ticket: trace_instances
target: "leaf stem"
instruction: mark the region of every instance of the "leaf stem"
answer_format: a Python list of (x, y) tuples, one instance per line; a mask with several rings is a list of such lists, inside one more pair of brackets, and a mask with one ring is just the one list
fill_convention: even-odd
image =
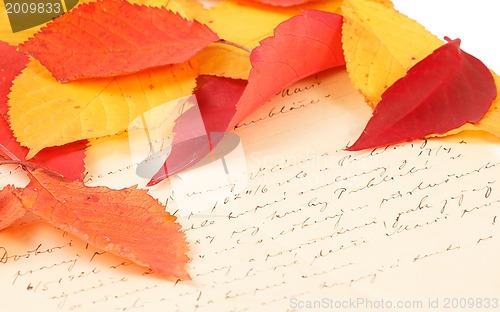
[(240, 49), (245, 51), (249, 53), (251, 53), (251, 49), (248, 48), (244, 46), (234, 42), (224, 39), (220, 39), (217, 41), (216, 42), (232, 46)]
[(40, 169), (44, 171), (50, 175), (55, 176), (60, 178), (64, 178), (65, 177), (61, 174), (55, 171), (45, 168), (39, 166), (35, 164), (28, 162), (22, 161), (18, 159), (12, 160), (2, 160), (0, 161), (0, 165), (14, 164), (19, 165), (24, 169), (22, 170), (26, 170), (26, 168), (36, 169)]

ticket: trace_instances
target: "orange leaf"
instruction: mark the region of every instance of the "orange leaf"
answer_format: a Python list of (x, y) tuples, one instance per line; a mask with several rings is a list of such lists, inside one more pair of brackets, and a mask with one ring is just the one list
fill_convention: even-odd
[(291, 18), (276, 27), (273, 37), (269, 37), (260, 42), (260, 46), (255, 48), (250, 55), (252, 66), (248, 80), (248, 84), (237, 105), (237, 111), (231, 123), (233, 127), (258, 106), (264, 103), (284, 88), (301, 79), (323, 70), (345, 64), (341, 43), (342, 17), (338, 14), (314, 10), (304, 10), (302, 14)]
[(16, 221), (23, 217), (28, 211), (24, 208), (21, 202), (12, 192), (16, 189), (10, 185), (0, 190), (0, 230), (1, 230), (9, 226)]
[(48, 175), (38, 170), (34, 170), (30, 175), (31, 182), (23, 189), (17, 189), (16, 194), (26, 208), (52, 224), (73, 234), (92, 245), (124, 257), (142, 265), (149, 267), (159, 273), (183, 279), (190, 279), (185, 267), (188, 260), (186, 253), (187, 247), (184, 234), (180, 232), (180, 225), (174, 222), (177, 218), (165, 212), (165, 207), (143, 190), (132, 187), (119, 190), (113, 190), (106, 187), (87, 187), (81, 182), (61, 183), (60, 179)]
[(206, 26), (196, 21), (189, 21), (167, 9), (137, 5), (119, 0), (101, 0), (81, 5), (48, 24), (30, 40), (20, 46), (20, 50), (37, 58), (58, 80), (63, 82), (88, 77), (103, 77), (135, 72), (143, 69), (165, 65), (182, 63), (188, 60), (201, 49), (210, 43), (218, 40), (218, 36)]

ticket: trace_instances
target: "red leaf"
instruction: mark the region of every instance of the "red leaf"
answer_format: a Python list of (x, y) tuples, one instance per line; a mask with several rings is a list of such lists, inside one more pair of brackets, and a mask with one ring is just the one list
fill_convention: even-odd
[[(15, 139), (9, 125), (7, 112), (8, 108), (7, 104), (8, 96), (13, 80), (24, 68), (28, 62), (28, 57), (16, 51), (16, 48), (0, 41), (0, 55), (2, 55), (0, 62), (0, 156), (6, 159), (9, 159), (25, 161), (28, 153), (28, 149), (20, 145)], [(30, 160), (30, 162), (44, 168), (55, 171), (63, 175), (68, 181), (79, 180), (83, 180), (86, 141), (80, 141), (63, 146), (47, 148), (43, 150)]]
[(24, 208), (21, 202), (13, 193), (15, 188), (9, 185), (4, 188), (0, 190), (0, 230), (6, 228), (24, 216), (28, 212)]
[[(70, 182), (75, 180), (82, 181), (84, 177), (85, 167), (84, 159), (85, 157), (85, 152), (88, 142), (87, 140), (81, 140), (61, 146), (52, 147), (46, 148), (39, 152), (36, 156), (29, 160), (32, 163), (36, 164), (41, 167), (54, 171), (63, 175), (66, 180)], [(20, 155), (24, 158), (28, 152), (28, 148), (20, 147), (24, 150)]]
[(195, 93), (204, 123), (207, 132), (223, 132), (229, 130), (228, 126), (232, 118), (236, 112), (236, 104), (241, 97), (246, 87), (248, 82), (244, 80), (210, 76), (202, 76), (198, 78), (198, 86)]
[(102, 77), (134, 72), (152, 67), (185, 62), (209, 43), (218, 40), (218, 36), (206, 26), (196, 21), (190, 21), (164, 8), (141, 6), (118, 0), (99, 0), (99, 1), (81, 5), (51, 22), (31, 39), (20, 46), (21, 51), (28, 53), (38, 59), (58, 80), (63, 82), (86, 77)]
[(248, 85), (237, 105), (237, 112), (229, 126), (233, 127), (257, 107), (267, 101), (284, 88), (310, 75), (329, 68), (345, 65), (341, 41), (342, 33), (342, 16), (332, 13), (314, 10), (304, 10), (301, 15), (293, 17), (277, 26), (273, 37), (269, 37), (261, 41), (259, 46), (252, 51), (250, 58), (252, 65), (248, 81)]
[(186, 169), (204, 159), (211, 151), (224, 137), (223, 133), (228, 130), (229, 124), (236, 111), (236, 104), (247, 84), (247, 81), (243, 80), (212, 76), (201, 76), (197, 80), (198, 84), (195, 94), (205, 129), (205, 133), (192, 133), (193, 122), (199, 122), (198, 112), (195, 108), (191, 108), (177, 119), (173, 131), (176, 135), (172, 144), (172, 150), (163, 166), (160, 169), (151, 179), (147, 186), (155, 185), (171, 175)]
[(397, 81), (385, 91), (380, 102), (376, 107), (371, 118), (359, 139), (347, 150), (354, 151), (422, 138), (431, 134), (441, 134), (458, 127), (468, 122), (474, 123), (480, 120), (488, 110), (497, 94), (496, 86), (489, 70), (481, 61), (460, 49), (460, 39), (450, 41), (446, 38), (449, 42), (436, 50), (426, 58), (412, 67), (408, 72), (406, 76)]
[(115, 191), (105, 187), (87, 187), (81, 182), (62, 183), (60, 179), (48, 175), (36, 169), (30, 175), (31, 182), (23, 189), (17, 189), (17, 194), (25, 208), (58, 227), (73, 234), (94, 246), (127, 258), (139, 264), (149, 267), (159, 273), (183, 279), (190, 279), (185, 267), (188, 260), (187, 253), (187, 244), (175, 217), (165, 212), (165, 208), (155, 199), (147, 194), (147, 190), (141, 190), (133, 187)]

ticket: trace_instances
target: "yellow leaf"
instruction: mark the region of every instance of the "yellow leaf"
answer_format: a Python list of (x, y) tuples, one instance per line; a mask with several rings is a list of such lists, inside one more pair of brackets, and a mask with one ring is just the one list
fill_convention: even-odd
[[(339, 12), (342, 0), (316, 1), (292, 7), (273, 7), (253, 1), (234, 1), (230, 0), (220, 2), (206, 12), (196, 17), (197, 20), (207, 25), (223, 39), (234, 42), (249, 49), (256, 47), (262, 39), (273, 35), (273, 30), (277, 25), (293, 16), (300, 14), (303, 9), (315, 9), (332, 12)], [(218, 43), (214, 43), (200, 52), (196, 57), (200, 65), (200, 73), (234, 78), (247, 79), (251, 67), (249, 59), (249, 53), (240, 49)]]
[(195, 0), (171, 0), (167, 1), (163, 0), (134, 0), (130, 3), (141, 3), (146, 5), (157, 6), (159, 7), (164, 6), (168, 9), (179, 14), (187, 19), (191, 20), (198, 16), (206, 11), (204, 7), (201, 4), (201, 3)]
[(47, 70), (36, 60), (32, 60), (24, 71), (15, 80), (9, 98), (11, 128), (19, 142), (30, 149), (28, 159), (45, 147), (61, 145), (78, 140), (113, 135), (127, 129), (130, 122), (147, 110), (172, 100), (191, 94), (195, 86), (195, 81), (197, 74), (190, 63), (156, 68), (130, 75), (107, 78), (84, 79), (63, 84), (57, 82)]
[(408, 69), (431, 53), (444, 43), (425, 29), (422, 25), (389, 7), (369, 0), (345, 0), (342, 9), (344, 15), (343, 36), (343, 45), (347, 70), (354, 86), (361, 91), (370, 105), (374, 106), (380, 101), (382, 93), (397, 80), (405, 75)]

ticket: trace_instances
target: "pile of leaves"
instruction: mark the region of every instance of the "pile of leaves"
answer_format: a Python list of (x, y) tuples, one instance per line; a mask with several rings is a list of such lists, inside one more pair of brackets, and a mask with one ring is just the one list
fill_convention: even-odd
[[(416, 22), (397, 12), (388, 0), (267, 0), (243, 1), (223, 0), (208, 9), (194, 0), (98, 0), (84, 1), (67, 13), (42, 26), (11, 34), (5, 12), (0, 13), (0, 33), (7, 34), (0, 43), (0, 164), (17, 164), (23, 167), (31, 182), (24, 188), (8, 186), (0, 190), (0, 229), (5, 228), (30, 212), (96, 246), (151, 268), (159, 273), (182, 279), (190, 278), (186, 269), (188, 246), (180, 226), (159, 202), (135, 186), (119, 190), (86, 186), (83, 181), (85, 150), (96, 138), (114, 136), (126, 131), (131, 121), (152, 108), (195, 93), (207, 133), (231, 131), (241, 120), (284, 88), (310, 75), (330, 68), (346, 66), (351, 81), (375, 110), (361, 136), (348, 150), (359, 150), (431, 136), (446, 135), (464, 130), (488, 131), (500, 138), (500, 116), (497, 89), (500, 79), (476, 58), (460, 50), (460, 39), (441, 41)], [(165, 166), (151, 180), (150, 185), (160, 182), (172, 173)], [(173, 131), (178, 138), (189, 128), (180, 116)], [(181, 155), (173, 160), (182, 162), (187, 155), (177, 147), (175, 138), (171, 155)]]

